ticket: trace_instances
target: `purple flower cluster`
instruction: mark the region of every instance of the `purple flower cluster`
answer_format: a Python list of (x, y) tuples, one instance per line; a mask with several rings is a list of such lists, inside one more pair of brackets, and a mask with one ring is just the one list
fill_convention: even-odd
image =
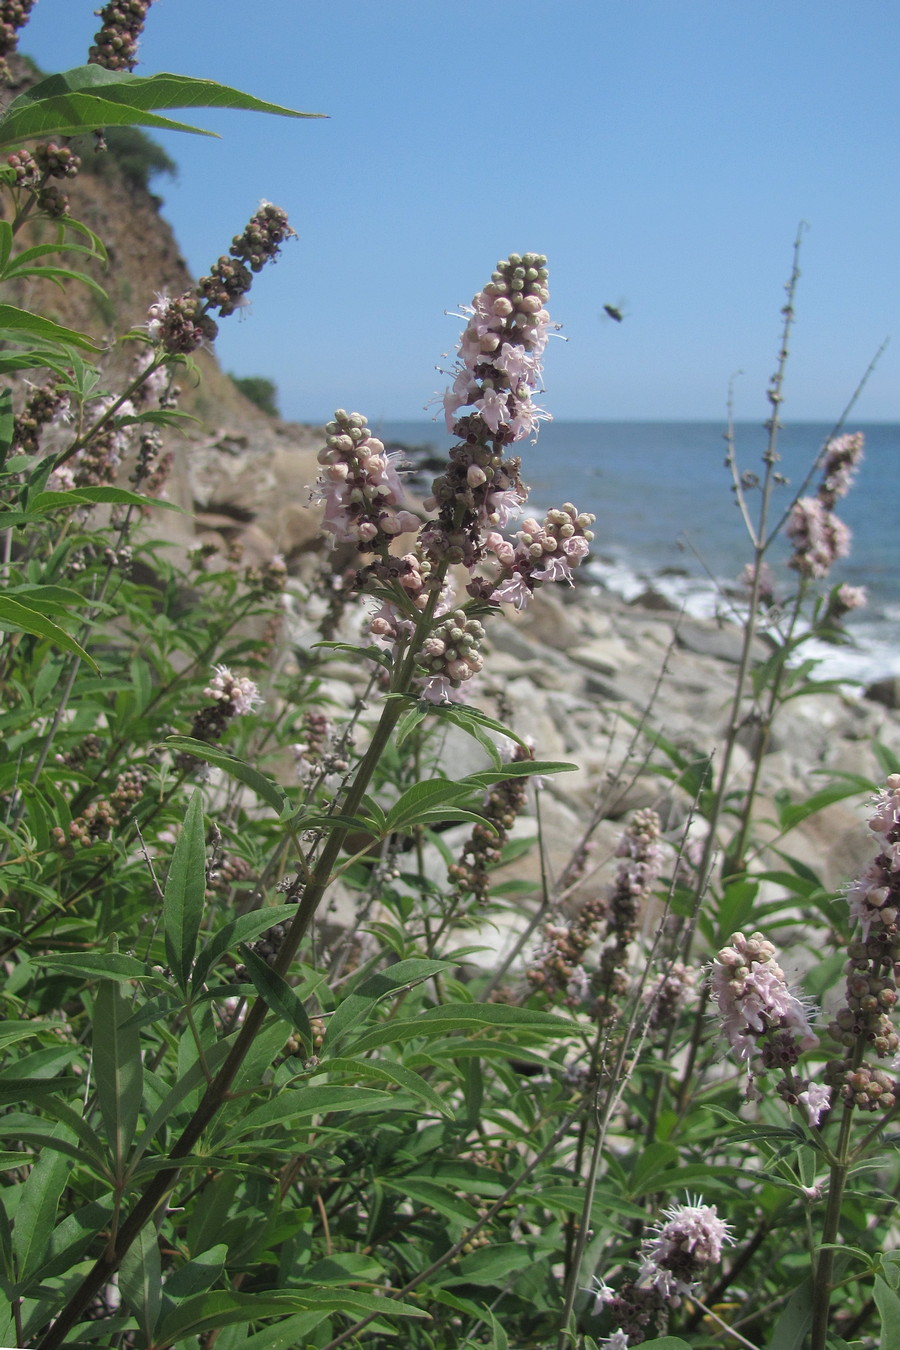
[[(895, 1076), (900, 1066), (900, 1039), (892, 1023), (892, 1014), (898, 1003), (900, 974), (900, 774), (889, 775), (886, 786), (875, 798), (868, 826), (876, 837), (878, 853), (848, 892), (849, 912), (859, 925), (859, 936), (849, 945), (845, 998), (828, 1029), (831, 1036), (843, 1047), (842, 1057), (828, 1062), (825, 1076), (849, 1106), (868, 1111), (893, 1110), (900, 1099), (900, 1085)], [(861, 1042), (880, 1059), (891, 1059), (891, 1073), (859, 1061), (858, 1049)]]
[(829, 443), (824, 452), (822, 463), (822, 477), (816, 496), (800, 498), (792, 507), (785, 532), (795, 548), (788, 564), (803, 577), (820, 579), (826, 576), (834, 562), (848, 555), (851, 538), (849, 529), (834, 513), (835, 502), (848, 493), (863, 455), (863, 435), (858, 433), (837, 438)]
[(777, 1067), (787, 1069), (797, 1062), (799, 1054), (816, 1046), (817, 1040), (810, 1027), (803, 1004), (789, 989), (783, 971), (775, 959), (776, 948), (758, 932), (747, 938), (739, 932), (732, 935), (729, 945), (719, 951), (711, 966), (710, 986), (723, 1020), (724, 1032), (737, 1058), (752, 1066), (751, 1073)]
[(707, 1205), (698, 1197), (686, 1204), (674, 1204), (663, 1210), (659, 1220), (646, 1233), (640, 1245), (638, 1278), (625, 1281), (617, 1292), (601, 1280), (595, 1281), (597, 1313), (603, 1310), (619, 1328), (600, 1343), (601, 1350), (625, 1350), (644, 1341), (651, 1321), (655, 1321), (658, 1329), (664, 1326), (668, 1308), (678, 1307), (684, 1295), (689, 1295), (710, 1266), (721, 1264), (724, 1246), (732, 1241), (730, 1226), (719, 1217), (715, 1206)]
[(149, 309), (146, 327), (151, 341), (172, 355), (187, 355), (217, 336), (218, 326), (209, 311), (218, 309), (221, 316), (226, 317), (247, 303), (245, 297), (252, 284), (252, 274), (277, 257), (280, 246), (286, 239), (295, 236), (283, 209), (263, 200), (241, 235), (234, 236), (229, 255), (222, 255), (194, 289), (174, 298), (159, 293)]
[[(491, 280), (474, 300), (460, 345), (454, 385), (445, 401), (449, 427), (460, 437), (423, 507), (433, 515), (419, 528), (419, 519), (404, 507), (395, 459), (371, 433), (362, 416), (338, 411), (327, 428), (328, 442), (318, 458), (322, 469), (312, 495), (325, 503), (324, 528), (339, 541), (353, 544), (374, 559), (354, 577), (353, 590), (377, 594), (381, 605), (369, 624), (372, 635), (400, 651), (427, 611), (434, 625), (421, 636), (418, 663), (425, 698), (446, 702), (481, 669), (482, 624), (460, 604), (446, 579), (449, 566), (460, 565), (469, 572), (468, 596), (481, 607), (510, 602), (522, 609), (536, 588), (547, 581), (572, 580), (574, 569), (588, 554), (593, 516), (578, 513), (571, 503), (548, 513), (543, 522), (528, 518), (512, 542), (499, 532), (518, 516), (527, 498), (518, 458), (505, 458), (507, 447), (535, 430), (544, 414), (533, 402), (549, 328), (546, 258), (538, 254), (513, 255), (499, 262)], [(415, 546), (401, 556), (391, 547), (399, 534), (418, 528)]]
[(469, 320), (460, 342), (453, 384), (442, 397), (448, 432), (463, 436), (469, 435), (468, 419), (456, 417), (460, 410), (469, 406), (494, 437), (508, 445), (536, 432), (540, 421), (549, 419), (549, 414), (534, 404), (532, 396), (538, 389), (542, 372), (541, 359), (552, 323), (545, 307), (548, 300), (546, 256), (529, 252), (523, 255), (513, 254), (499, 263), (489, 283), (474, 297), (471, 308), (465, 308)]
[(420, 528), (419, 518), (402, 507), (403, 491), (397, 470), (400, 453), (387, 453), (382, 442), (373, 436), (362, 415), (338, 409), (326, 428), (327, 443), (317, 456), (322, 472), (314, 493), (325, 503), (323, 527), (334, 536), (335, 541), (355, 543), (361, 553), (385, 553), (397, 535)]

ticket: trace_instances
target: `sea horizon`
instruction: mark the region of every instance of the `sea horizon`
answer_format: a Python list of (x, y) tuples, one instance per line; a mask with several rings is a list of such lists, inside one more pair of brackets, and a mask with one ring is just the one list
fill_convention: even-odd
[[(530, 488), (529, 508), (535, 513), (567, 500), (597, 516), (590, 574), (597, 583), (628, 601), (651, 587), (691, 614), (708, 617), (731, 608), (739, 574), (753, 551), (733, 494), (731, 475), (725, 467), (725, 427), (722, 421), (649, 419), (557, 419), (542, 425), (536, 445), (524, 440), (514, 448), (523, 459), (522, 476)], [(849, 617), (848, 631), (855, 645), (821, 649), (823, 675), (868, 681), (900, 672), (900, 572), (897, 541), (900, 536), (900, 495), (885, 493), (884, 484), (894, 481), (900, 460), (900, 422), (849, 420), (841, 431), (863, 431), (866, 455), (852, 489), (835, 509), (853, 533), (850, 556), (836, 564), (828, 581), (867, 587), (869, 606)], [(787, 481), (774, 490), (769, 520), (777, 522), (798, 490), (815, 493), (816, 477), (803, 487), (817, 454), (835, 429), (833, 421), (792, 421), (779, 432), (780, 471)], [(432, 445), (439, 455), (455, 443), (442, 422), (422, 420), (370, 422), (381, 439), (411, 446)], [(741, 420), (733, 428), (739, 472), (762, 475), (767, 433), (760, 422)], [(772, 546), (770, 559), (782, 594), (789, 593), (797, 579), (785, 566), (790, 547), (782, 535)], [(752, 515), (758, 507), (759, 495), (752, 487), (747, 493)]]

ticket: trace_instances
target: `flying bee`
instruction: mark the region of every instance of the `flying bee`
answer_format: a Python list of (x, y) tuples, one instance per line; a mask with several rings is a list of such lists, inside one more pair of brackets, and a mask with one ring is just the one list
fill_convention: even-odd
[(603, 310), (606, 316), (618, 323), (623, 321), (624, 315), (620, 307), (608, 303), (604, 303)]

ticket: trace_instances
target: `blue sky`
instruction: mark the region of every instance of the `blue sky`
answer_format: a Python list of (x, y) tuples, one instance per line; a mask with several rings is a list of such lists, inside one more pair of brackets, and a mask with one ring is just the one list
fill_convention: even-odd
[[(446, 315), (482, 286), (500, 255), (532, 249), (549, 255), (552, 314), (568, 339), (547, 351), (544, 403), (557, 419), (720, 419), (730, 375), (738, 369), (737, 418), (763, 420), (766, 382), (775, 362), (783, 291), (798, 221), (808, 222), (784, 418), (828, 421), (837, 415), (883, 338), (895, 337), (856, 410), (859, 421), (900, 421), (900, 11), (892, 0), (633, 0), (301, 0), (156, 0), (149, 14), (137, 74), (165, 70), (211, 78), (330, 120), (309, 122), (232, 112), (199, 114), (198, 123), (222, 134), (219, 141), (168, 133), (159, 136), (180, 166), (179, 179), (156, 184), (189, 265), (198, 274), (223, 250), (264, 196), (286, 208), (299, 237), (255, 282), (251, 313), (225, 322), (216, 349), (226, 369), (275, 379), (285, 416), (318, 422), (340, 404), (378, 420), (424, 418), (423, 406), (444, 381), (434, 368), (455, 345), (460, 322)], [(97, 24), (94, 0), (40, 0), (20, 45), (47, 70), (82, 64)], [(599, 319), (604, 302), (623, 305), (622, 324)]]

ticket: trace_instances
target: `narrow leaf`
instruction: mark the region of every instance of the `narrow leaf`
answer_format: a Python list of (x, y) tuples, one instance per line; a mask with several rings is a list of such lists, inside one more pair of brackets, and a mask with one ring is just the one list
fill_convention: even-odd
[[(54, 1228), (58, 1201), (70, 1177), (71, 1165), (61, 1151), (48, 1149), (40, 1154), (26, 1179), (16, 1213), (12, 1241), (20, 1280), (41, 1262), (51, 1234)], [(53, 1134), (63, 1142), (66, 1132), (61, 1125)]]
[(306, 1056), (311, 1055), (313, 1046), (313, 1035), (308, 1016), (302, 1002), (287, 982), (250, 948), (244, 945), (240, 949), (250, 977), (258, 992), (272, 1011), (295, 1029), (302, 1039)]
[(237, 756), (226, 750), (189, 737), (171, 736), (166, 738), (166, 746), (173, 751), (190, 754), (198, 759), (222, 769), (230, 776), (242, 782), (251, 789), (280, 815), (284, 809), (286, 801), (285, 794), (276, 783), (247, 764)]
[(223, 954), (242, 943), (250, 941), (274, 925), (288, 923), (297, 913), (297, 905), (282, 905), (268, 907), (236, 918), (217, 931), (197, 956), (192, 975), (192, 988), (195, 992), (200, 990), (209, 972)]
[(36, 636), (47, 638), (57, 646), (83, 659), (100, 675), (99, 667), (83, 648), (63, 629), (39, 611), (3, 594), (0, 598), (0, 628), (21, 630)]
[(881, 1276), (876, 1275), (874, 1285), (874, 1297), (881, 1321), (880, 1350), (900, 1350), (900, 1298)]
[(119, 1288), (125, 1302), (137, 1319), (148, 1344), (152, 1343), (152, 1334), (159, 1317), (161, 1302), (161, 1264), (156, 1227), (152, 1222), (145, 1225), (124, 1256), (119, 1273)]
[(41, 956), (34, 958), (38, 964), (66, 973), (82, 975), (92, 979), (104, 979), (125, 980), (153, 976), (150, 967), (135, 958), (122, 953), (107, 952), (105, 953), (85, 953), (69, 956)]
[(143, 1076), (139, 1029), (135, 1026), (128, 1028), (122, 1026), (131, 1016), (131, 1004), (120, 985), (113, 981), (103, 980), (95, 999), (93, 1023), (93, 1072), (102, 1117), (116, 1177), (122, 1178), (128, 1151), (133, 1139), (142, 1100)]
[(8, 304), (0, 304), (0, 330), (4, 331), (8, 340), (18, 341), (34, 338), (83, 348), (98, 355), (104, 349), (88, 336), (77, 331), (63, 326), (41, 316)]
[(165, 887), (163, 913), (167, 960), (181, 988), (186, 989), (201, 923), (206, 887), (206, 852), (201, 792), (197, 789), (193, 794), (188, 805), (183, 828), (175, 847)]
[(414, 958), (396, 963), (385, 970), (369, 977), (342, 1001), (330, 1020), (320, 1054), (331, 1051), (348, 1030), (366, 1016), (377, 1002), (401, 989), (420, 982), (451, 967), (452, 963)]

